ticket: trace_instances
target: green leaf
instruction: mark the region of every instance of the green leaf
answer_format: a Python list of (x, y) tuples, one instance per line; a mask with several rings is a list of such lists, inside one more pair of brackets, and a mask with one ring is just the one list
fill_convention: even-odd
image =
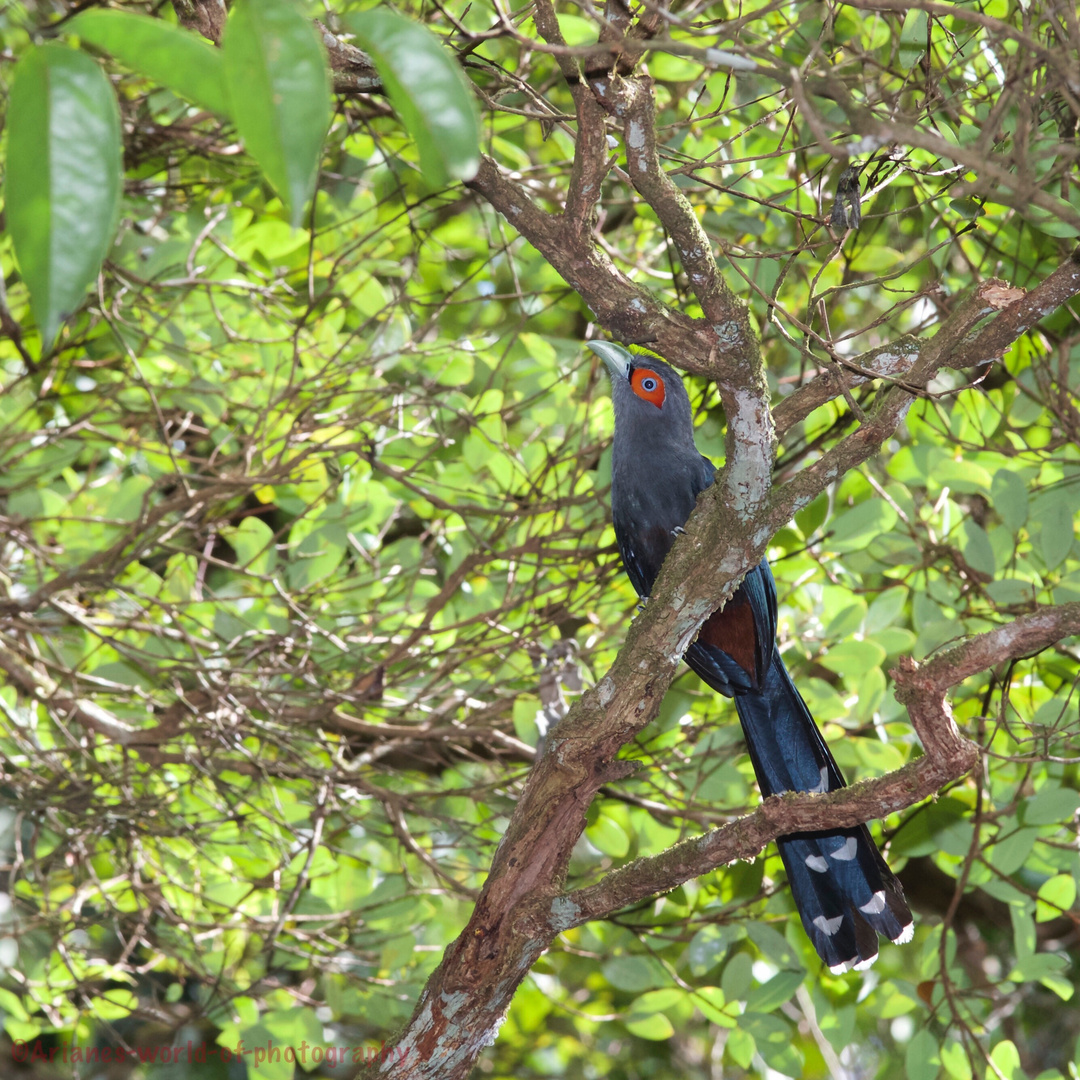
[(1015, 953), (1019, 964), (1034, 956), (1037, 940), (1035, 925), (1032, 916), (1026, 911), (1016, 905), (1010, 905), (1009, 910), (1013, 928)]
[(91, 998), (89, 1002), (89, 1011), (98, 1018), (104, 1021), (111, 1021), (124, 1019), (130, 1016), (138, 1006), (138, 998), (128, 989), (112, 989), (99, 996)]
[(781, 971), (765, 983), (755, 988), (746, 999), (747, 1010), (763, 1013), (769, 1013), (788, 1000), (802, 983), (805, 973), (801, 971)]
[(802, 1076), (802, 1059), (793, 1042), (791, 1028), (786, 1022), (771, 1014), (762, 1014), (747, 1011), (740, 1019), (740, 1027), (748, 1031), (753, 1037), (761, 1055), (768, 1065), (790, 1077)]
[(736, 1063), (744, 1070), (749, 1068), (757, 1049), (754, 1037), (747, 1031), (738, 1027), (731, 1031), (726, 1043), (726, 1051)]
[(276, 1043), (297, 1048), (306, 1040), (313, 1044), (322, 1041), (323, 1029), (313, 1009), (306, 1007), (293, 1007), (285, 1009), (268, 1012), (262, 1017), (262, 1024), (269, 1032)]
[(198, 564), (194, 556), (177, 553), (169, 558), (166, 568), (162, 593), (163, 598), (183, 603), (191, 599), (197, 578)]
[(907, 11), (900, 36), (899, 51), (899, 63), (906, 70), (916, 65), (927, 50), (927, 27), (928, 19), (925, 11)]
[(1052, 501), (1043, 503), (1039, 517), (1041, 528), (1037, 540), (1037, 544), (1048, 569), (1054, 569), (1063, 561), (1071, 549), (1074, 541), (1072, 508), (1064, 498), (1059, 498)]
[(693, 991), (691, 995), (694, 1004), (709, 1021), (723, 1027), (732, 1028), (736, 1026), (740, 1010), (737, 1002), (727, 1002), (723, 990), (717, 987), (706, 986)]
[(616, 821), (604, 814), (600, 814), (595, 823), (586, 829), (586, 836), (591, 844), (604, 854), (617, 858), (623, 858), (629, 851), (629, 839), (625, 831)]
[(1041, 789), (1035, 796), (1021, 804), (1021, 816), (1025, 825), (1052, 825), (1070, 821), (1080, 805), (1080, 793), (1074, 790), (1054, 787)]
[[(749, 953), (745, 952), (737, 952), (724, 967), (721, 979), (721, 987), (723, 992), (728, 1000), (738, 1000), (744, 998), (751, 986), (753, 961)], [(751, 923), (750, 926), (761, 925)]]
[(111, 242), (118, 217), (121, 185), (121, 143), (119, 114), (112, 88), (95, 61), (84, 54), (52, 42), (30, 50), (16, 68), (7, 111), (7, 166), (5, 193), (7, 225), (45, 350), (53, 344), (63, 319), (75, 309), (96, 277)]
[[(950, 200), (949, 207), (962, 217), (972, 220), (985, 215), (985, 210), (981, 202), (972, 197)], [(978, 134), (978, 129), (966, 125), (961, 128), (959, 133), (961, 145), (967, 145), (971, 137)]]
[(330, 120), (330, 84), (323, 49), (313, 26), (290, 0), (238, 0), (229, 18), (223, 40), (224, 72), (234, 119), (247, 148), (281, 198), (294, 228), (300, 224), (305, 204), (314, 192), (323, 142)]
[[(237, 1045), (234, 1050), (246, 1064), (250, 1080), (290, 1080), (296, 1066), (286, 1058), (285, 1048), (292, 1048), (295, 1056), (303, 1044), (301, 1040), (289, 1037), (288, 1029), (283, 1030), (281, 1024), (274, 1021), (281, 1013), (269, 1013), (265, 1023), (245, 1027), (240, 1033), (243, 1046)], [(315, 1030), (315, 1039), (321, 1041), (323, 1032), (320, 1028)], [(305, 1034), (312, 1034), (310, 1027)], [(314, 1042), (308, 1045), (318, 1045)]]
[(762, 953), (764, 957), (782, 968), (791, 969), (803, 975), (805, 971), (788, 942), (779, 932), (767, 923), (753, 922), (747, 925), (748, 935)]
[(680, 987), (669, 987), (645, 993), (636, 999), (632, 1005), (626, 1026), (634, 1034), (647, 1039), (658, 1041), (669, 1038), (674, 1032), (674, 1028), (669, 1018), (663, 1011), (687, 1005), (688, 992)]
[(670, 981), (662, 965), (652, 957), (638, 955), (614, 957), (603, 964), (602, 971), (604, 976), (610, 984), (618, 989), (631, 992), (642, 991), (666, 984)]
[(1038, 981), (1053, 992), (1064, 1001), (1069, 1001), (1075, 992), (1075, 988), (1072, 982), (1066, 977), (1054, 973), (1043, 976)]
[(966, 849), (962, 847), (962, 841), (971, 835), (964, 829), (970, 813), (969, 808), (959, 800), (946, 796), (920, 810), (907, 819), (894, 837), (891, 848), (894, 853), (908, 857), (918, 857), (941, 849), (946, 836), (951, 838), (950, 846), (960, 847), (966, 854)]
[(1004, 1080), (1021, 1080), (1024, 1076), (1018, 1051), (1015, 1045), (1011, 1040), (1005, 1039), (997, 1044), (991, 1054), (991, 1061), (996, 1068), (987, 1072)]
[(662, 1013), (654, 1013), (654, 1014), (642, 1017), (636, 1017), (627, 1021), (626, 1026), (631, 1033), (641, 1038), (653, 1041), (663, 1041), (669, 1039), (674, 1033), (674, 1028), (670, 1020)]
[(963, 551), (965, 560), (974, 570), (991, 576), (995, 573), (996, 567), (995, 555), (986, 530), (973, 520), (969, 518), (964, 521), (964, 529), (966, 540)]
[(864, 624), (864, 629), (867, 634), (873, 634), (890, 626), (900, 617), (906, 602), (908, 594), (907, 589), (901, 587), (886, 589), (874, 599), (869, 608)]
[(1072, 875), (1061, 873), (1050, 878), (1038, 889), (1038, 900), (1036, 910), (1036, 921), (1043, 922), (1056, 918), (1069, 911), (1076, 898), (1077, 892), (1076, 881)]
[(731, 927), (708, 924), (696, 933), (688, 946), (686, 954), (692, 974), (699, 977), (704, 975), (724, 958), (729, 948), (743, 936), (742, 928)]
[[(562, 13), (556, 14), (560, 30), (566, 43), (571, 46), (596, 43), (598, 36), (597, 24), (589, 19), (581, 16)], [(652, 66), (652, 60), (650, 60), (650, 70)]]
[[(656, 80), (662, 82), (688, 82), (701, 78), (704, 72), (703, 66), (680, 57), (658, 52), (651, 56), (649, 63), (649, 73)], [(596, 27), (591, 25), (591, 41), (596, 41)]]
[(202, 38), (159, 19), (128, 11), (98, 8), (82, 12), (65, 27), (88, 42), (108, 52), (128, 67), (197, 105), (226, 117), (230, 115), (222, 54)]
[(842, 553), (864, 548), (871, 539), (892, 528), (898, 518), (894, 508), (882, 499), (873, 498), (867, 500), (836, 516), (831, 523), (831, 536), (827, 543), (832, 550)]
[(933, 1080), (939, 1073), (941, 1064), (937, 1040), (931, 1032), (925, 1028), (915, 1033), (905, 1050), (905, 1069), (908, 1080)]
[[(827, 515), (829, 502), (827, 492), (819, 496), (807, 507), (795, 514), (795, 520), (804, 537), (809, 537), (821, 526)], [(830, 412), (829, 423), (833, 421), (833, 416)]]
[(911, 650), (916, 640), (914, 633), (904, 628), (898, 627), (889, 627), (874, 634), (872, 639), (885, 649), (887, 655), (894, 655)]
[(237, 552), (238, 565), (252, 574), (266, 574), (272, 571), (276, 562), (276, 555), (273, 531), (258, 517), (250, 516), (243, 519), (239, 525), (233, 528), (222, 528), (221, 533)]
[(973, 1074), (970, 1061), (966, 1051), (961, 1043), (953, 1041), (945, 1044), (941, 1049), (940, 1053), (941, 1061), (950, 1076), (957, 1080), (971, 1080)]
[(654, 1014), (676, 1006), (685, 999), (688, 992), (679, 987), (667, 987), (660, 989), (646, 992), (636, 999), (631, 1007), (631, 1016), (645, 1016)]
[(1015, 532), (1022, 527), (1027, 520), (1028, 501), (1027, 486), (1020, 476), (1008, 469), (999, 469), (994, 475), (994, 480), (990, 487), (990, 497), (994, 504), (994, 508), (1001, 516), (1001, 520), (1010, 532)]
[(345, 18), (346, 23), (356, 34), (362, 47), (371, 55), (387, 92), (407, 132), (416, 141), (424, 180), (434, 187), (444, 187), (449, 180), (471, 180), (479, 166), (479, 121), (472, 92), (458, 64), (452, 59), (435, 36), (422, 25), (383, 7)]
[(302, 518), (295, 523), (290, 531), (290, 562), (288, 573), (290, 585), (297, 590), (306, 589), (334, 572), (344, 556), (345, 546), (340, 527), (333, 521), (321, 521), (310, 518)]
[(995, 843), (988, 851), (988, 858), (992, 866), (1002, 874), (1009, 875), (1016, 872), (1024, 863), (1031, 852), (1039, 830), (1032, 828), (1016, 830), (1002, 840)]
[(846, 606), (831, 619), (825, 629), (825, 637), (834, 639), (839, 638), (845, 638), (856, 631), (864, 622), (867, 612), (867, 606), (860, 598), (856, 598), (854, 602)]
[(854, 679), (879, 666), (886, 658), (886, 650), (873, 640), (847, 640), (833, 647), (818, 661), (827, 669), (843, 675), (847, 678)]
[(1033, 601), (1035, 597), (1035, 591), (1031, 582), (1018, 579), (1003, 579), (987, 583), (986, 587), (987, 595), (997, 605), (1006, 606), (1020, 604)]

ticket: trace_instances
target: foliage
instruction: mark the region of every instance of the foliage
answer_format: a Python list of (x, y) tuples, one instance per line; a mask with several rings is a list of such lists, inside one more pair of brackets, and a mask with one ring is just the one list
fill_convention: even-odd
[[(441, 149), (432, 102), (376, 48), (379, 19), (346, 0), (330, 5), (399, 83), (397, 96), (325, 94), (325, 69), (311, 60), (307, 90), (258, 48), (260, 5), (239, 0), (220, 55), (154, 5), (74, 16), (80, 5), (11, 6), (0, 12), (5, 90), (42, 67), (84, 72), (115, 91), (124, 146), (120, 225), (104, 259), (58, 267), (66, 292), (38, 282), (17, 211), (34, 200), (105, 251), (116, 220), (107, 195), (45, 168), (10, 96), (0, 308), (0, 749), (4, 763), (3, 1015), (6, 1039), (107, 1046), (182, 1043), (378, 1046), (408, 1019), (426, 980), (466, 921), (547, 723), (612, 663), (637, 600), (619, 568), (606, 509), (611, 421), (604, 380), (579, 343), (599, 332), (590, 311), (541, 255), (475, 193), (437, 178), (471, 176), (467, 121)], [(952, 699), (957, 722), (985, 751), (978, 770), (934, 801), (884, 822), (880, 832), (918, 912), (914, 944), (884, 949), (875, 969), (836, 978), (821, 970), (794, 915), (775, 853), (686, 884), (667, 896), (569, 932), (535, 965), (481, 1069), (494, 1076), (897, 1076), (1076, 1076), (1077, 881), (1077, 651), (1068, 643), (969, 679)], [(655, 80), (662, 159), (717, 246), (729, 286), (748, 304), (779, 399), (841, 361), (931, 335), (974, 284), (996, 276), (1032, 288), (1066, 259), (1078, 233), (1076, 21), (1059, 7), (990, 0), (981, 15), (810, 4), (695, 5), (673, 16), (646, 61)], [(1050, 312), (994, 365), (937, 376), (881, 456), (835, 481), (772, 540), (785, 657), (849, 780), (884, 774), (920, 753), (888, 670), (1042, 605), (1079, 600), (1080, 336), (1074, 305)], [(574, 886), (743, 812), (757, 801), (732, 708), (684, 673), (651, 726), (623, 752), (642, 766), (594, 803), (569, 876)], [(409, 11), (456, 52), (483, 105), (482, 145), (544, 205), (555, 205), (572, 169), (574, 100), (529, 11), (456, 1)], [(921, 137), (862, 150), (862, 227), (832, 236), (826, 227), (842, 168), (820, 145), (852, 128), (842, 107), (707, 56), (735, 45), (762, 63), (844, 81), (867, 107), (893, 107)], [(619, 145), (595, 232), (618, 269), (693, 316), (702, 314), (659, 217), (630, 187)], [(794, 476), (853, 429), (877, 390), (871, 385), (826, 402), (784, 432), (776, 474)], [(702, 450), (723, 461), (725, 418), (715, 389), (691, 379)], [(558, 17), (569, 48), (597, 41), (592, 7), (563, 5)], [(136, 8), (149, 44), (129, 54), (106, 38)], [(445, 57), (429, 47), (414, 58), (435, 84)], [(310, 45), (318, 39), (297, 7), (278, 6)], [(247, 1059), (249, 1075), (292, 1076), (290, 1067)], [(84, 161), (114, 153), (86, 132)], [(108, 95), (86, 106), (107, 128)], [(226, 1075), (220, 1056), (197, 1075)]]

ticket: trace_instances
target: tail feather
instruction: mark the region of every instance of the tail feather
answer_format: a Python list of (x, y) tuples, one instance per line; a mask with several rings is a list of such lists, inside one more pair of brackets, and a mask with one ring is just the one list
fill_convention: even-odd
[[(834, 973), (869, 966), (878, 955), (878, 933), (899, 944), (911, 939), (914, 924), (899, 881), (884, 862), (865, 825), (826, 832), (800, 834), (779, 838), (778, 846), (805, 930), (818, 953)], [(752, 761), (763, 796), (785, 791), (830, 791), (845, 786), (844, 779), (778, 654), (774, 656), (758, 688), (734, 696)]]
[(914, 926), (899, 882), (883, 862), (865, 825), (832, 833), (801, 834), (777, 840), (795, 902), (807, 934), (818, 953), (834, 973), (869, 966), (878, 955), (878, 933), (897, 944), (910, 940)]

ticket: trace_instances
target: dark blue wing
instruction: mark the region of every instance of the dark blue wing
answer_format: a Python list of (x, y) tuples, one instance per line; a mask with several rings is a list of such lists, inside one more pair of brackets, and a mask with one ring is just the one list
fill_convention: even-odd
[[(694, 509), (698, 495), (713, 482), (714, 468), (709, 460), (701, 456), (699, 465), (695, 459), (686, 463), (667, 485), (653, 487), (637, 485), (624, 479), (613, 477), (613, 520), (617, 543), (624, 566), (633, 586), (640, 597), (646, 599), (677, 534)], [(620, 488), (618, 498), (614, 493), (616, 481)]]

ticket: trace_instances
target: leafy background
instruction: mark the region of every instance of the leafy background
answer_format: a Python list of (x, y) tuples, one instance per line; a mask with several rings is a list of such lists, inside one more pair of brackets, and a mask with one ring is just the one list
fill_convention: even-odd
[[(3, 758), (3, 1038), (107, 1046), (179, 1042), (381, 1045), (408, 1017), (425, 980), (465, 921), (547, 723), (613, 660), (636, 600), (619, 567), (607, 511), (611, 417), (605, 382), (581, 340), (598, 332), (586, 307), (529, 244), (467, 188), (425, 180), (418, 145), (381, 96), (336, 97), (313, 202), (284, 204), (229, 122), (93, 50), (118, 95), (125, 155), (119, 231), (88, 297), (44, 352), (7, 231), (0, 238), (5, 287), (0, 363), (0, 752)], [(939, 798), (880, 827), (918, 915), (914, 944), (884, 949), (875, 969), (836, 978), (820, 968), (797, 923), (775, 852), (689, 884), (654, 902), (565, 934), (530, 974), (480, 1072), (494, 1077), (985, 1076), (1076, 1077), (1077, 1039), (1077, 652), (1069, 643), (970, 680), (953, 697), (958, 723), (985, 748), (979, 769)], [(1069, 306), (1050, 315), (991, 368), (939, 376), (881, 457), (839, 481), (773, 539), (784, 656), (849, 779), (886, 773), (919, 753), (905, 713), (890, 694), (890, 666), (1044, 604), (1080, 600), (1077, 316)], [(882, 151), (866, 166), (862, 227), (838, 246), (824, 227), (840, 175), (785, 92), (663, 50), (651, 55), (665, 159), (718, 246), (729, 283), (750, 305), (779, 398), (819, 370), (803, 328), (827, 332), (843, 356), (929, 333), (974, 283), (996, 276), (1030, 287), (1059, 265), (1076, 240), (1073, 225), (1001, 190), (1001, 202), (963, 193), (972, 171), (925, 150)], [(1045, 55), (977, 22), (796, 3), (745, 10), (739, 41), (778, 63), (857, 66), (949, 144), (1000, 155), (1077, 213), (1076, 115), (1059, 70), (1076, 59), (1075, 21), (1046, 5), (993, 2), (980, 10), (1046, 42)], [(573, 885), (748, 810), (758, 798), (731, 707), (684, 673), (654, 724), (627, 750), (643, 767), (597, 800), (571, 870)], [(571, 166), (573, 104), (552, 60), (510, 34), (492, 35), (494, 8), (454, 2), (411, 12), (459, 51), (484, 104), (482, 146), (551, 205)], [(656, 217), (615, 171), (606, 186), (597, 237), (624, 271), (692, 314), (698, 313)], [(856, 423), (850, 404), (836, 400), (787, 431), (776, 466), (783, 478), (814, 460)], [(5, 7), (0, 79), (50, 23), (62, 35), (75, 4)], [(724, 419), (715, 391), (690, 379), (701, 449), (722, 462)], [(697, 4), (670, 38), (707, 48), (734, 10)], [(570, 44), (596, 39), (588, 9), (566, 5), (559, 16)], [(44, 1077), (72, 1072), (40, 1060), (14, 1066)], [(139, 1076), (186, 1076), (177, 1064), (135, 1067)], [(221, 1061), (190, 1067), (191, 1076), (236, 1075)], [(510, 19), (523, 40), (537, 37), (526, 8)], [(292, 1076), (290, 1067), (246, 1063), (251, 1075)], [(363, 7), (334, 0), (335, 19)]]

